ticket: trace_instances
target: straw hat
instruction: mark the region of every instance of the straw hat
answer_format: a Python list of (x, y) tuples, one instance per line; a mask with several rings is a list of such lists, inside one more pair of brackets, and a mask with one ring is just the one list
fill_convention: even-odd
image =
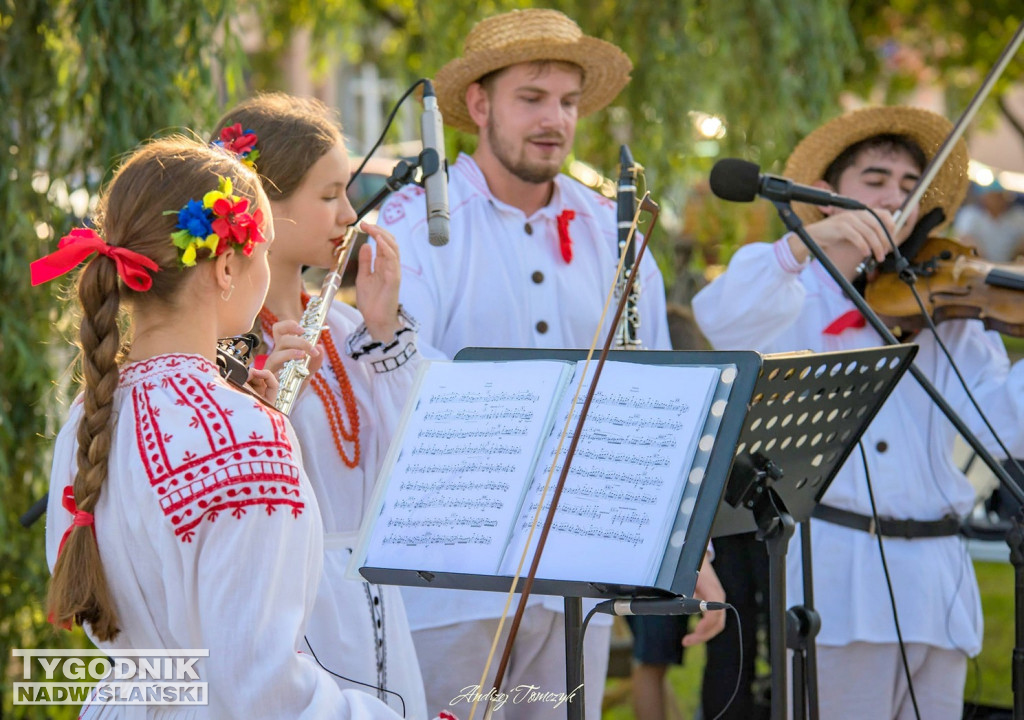
[(466, 38), (462, 57), (450, 61), (437, 72), (434, 82), (439, 106), (446, 124), (474, 135), (479, 130), (469, 115), (465, 97), (468, 86), (490, 72), (519, 63), (542, 60), (570, 62), (581, 67), (584, 75), (578, 113), (581, 118), (602, 108), (612, 101), (629, 81), (632, 62), (618, 47), (599, 39), (584, 35), (577, 24), (561, 12), (542, 9), (514, 10), (478, 22)]
[[(810, 184), (822, 179), (829, 166), (844, 150), (861, 141), (883, 134), (903, 135), (916, 142), (930, 162), (954, 128), (946, 118), (924, 109), (903, 106), (866, 108), (854, 111), (834, 119), (815, 130), (799, 143), (787, 161), (784, 176), (798, 183)], [(920, 212), (922, 216), (934, 207), (943, 207), (947, 223), (951, 221), (964, 198), (968, 187), (968, 153), (965, 141), (961, 137), (921, 199)], [(816, 222), (824, 217), (819, 208), (801, 203), (794, 203), (794, 212), (806, 223)]]

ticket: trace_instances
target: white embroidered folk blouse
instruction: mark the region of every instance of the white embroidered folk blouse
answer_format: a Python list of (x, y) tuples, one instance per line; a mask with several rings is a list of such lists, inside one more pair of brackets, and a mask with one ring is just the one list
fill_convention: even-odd
[[(395, 718), (394, 714), (366, 693), (342, 691), (309, 655), (297, 652), (319, 580), (323, 548), (322, 527), (315, 499), (303, 470), (288, 419), (227, 385), (209, 360), (193, 355), (164, 355), (124, 367), (114, 401), (116, 428), (110, 453), (108, 476), (95, 510), (95, 531), (104, 570), (116, 604), (120, 633), (113, 642), (96, 642), (101, 649), (207, 649), (210, 655), (195, 666), (208, 685), (209, 706), (149, 709), (149, 717), (340, 718)], [(58, 436), (52, 472), (46, 537), (48, 562), (53, 568), (59, 543), (73, 516), (61, 507), (62, 490), (74, 481), (77, 447), (76, 432), (84, 410), (79, 401)], [(91, 706), (84, 716), (139, 717), (145, 707)]]

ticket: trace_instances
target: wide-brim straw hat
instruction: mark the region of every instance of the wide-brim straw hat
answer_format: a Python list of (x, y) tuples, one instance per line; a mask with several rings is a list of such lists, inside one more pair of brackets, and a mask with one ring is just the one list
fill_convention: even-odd
[(608, 105), (629, 81), (632, 64), (624, 52), (610, 43), (584, 34), (577, 24), (561, 12), (542, 9), (514, 10), (485, 19), (476, 24), (465, 40), (463, 56), (449, 62), (440, 69), (434, 79), (436, 95), (445, 124), (475, 135), (478, 130), (469, 113), (466, 103), (466, 91), (470, 85), (489, 73), (519, 63), (537, 61), (564, 61), (580, 66), (583, 71), (583, 85), (578, 107), (578, 117), (583, 117)]
[[(812, 132), (799, 143), (787, 161), (783, 175), (796, 182), (809, 185), (824, 178), (825, 171), (843, 151), (861, 141), (880, 135), (898, 135), (907, 137), (918, 145), (930, 163), (952, 131), (952, 123), (940, 115), (924, 109), (904, 106), (866, 108), (854, 111), (833, 119)], [(966, 142), (960, 138), (921, 199), (919, 217), (936, 207), (943, 207), (946, 219), (944, 225), (950, 222), (963, 201), (969, 185), (967, 170), (969, 157)], [(801, 203), (793, 203), (794, 212), (807, 224), (823, 219), (824, 215), (818, 207)]]

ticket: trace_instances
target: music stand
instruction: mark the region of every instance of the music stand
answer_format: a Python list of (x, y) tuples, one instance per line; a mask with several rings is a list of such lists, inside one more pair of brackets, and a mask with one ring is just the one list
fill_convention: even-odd
[(787, 719), (786, 641), (787, 637), (786, 586), (786, 551), (797, 521), (802, 523), (804, 588), (804, 606), (791, 609), (789, 644), (794, 650), (794, 718), (800, 719), (808, 705), (813, 719), (817, 714), (814, 640), (819, 620), (814, 612), (810, 565), (809, 518), (829, 485), (892, 390), (910, 366), (918, 348), (914, 344), (818, 354), (798, 353), (765, 356), (736, 451), (734, 463), (712, 532), (712, 537), (754, 531), (768, 545), (770, 585), (769, 618), (772, 720)]
[[(534, 583), (535, 593), (565, 597), (566, 619), (566, 671), (567, 689), (582, 685), (583, 671), (576, 659), (582, 640), (582, 597), (611, 599), (639, 595), (668, 597), (692, 594), (714, 519), (725, 488), (736, 446), (761, 364), (761, 355), (750, 351), (720, 352), (641, 352), (617, 351), (609, 353), (608, 360), (650, 365), (715, 366), (721, 374), (700, 434), (701, 441), (690, 474), (678, 479), (684, 485), (683, 500), (675, 512), (672, 528), (653, 586), (545, 578), (538, 578)], [(359, 572), (370, 583), (508, 592), (512, 577), (439, 571), (435, 568), (402, 568), (373, 566), (373, 556), (364, 564), (365, 547), (359, 547), (353, 558)], [(454, 361), (566, 360), (579, 362), (586, 358), (585, 351), (490, 348), (468, 348), (458, 354)], [(581, 695), (566, 704), (568, 718), (583, 718), (584, 706)], [(378, 493), (387, 494), (388, 479), (383, 476), (378, 482)], [(367, 517), (377, 519), (372, 509)], [(402, 443), (402, 437), (397, 434), (395, 442)]]

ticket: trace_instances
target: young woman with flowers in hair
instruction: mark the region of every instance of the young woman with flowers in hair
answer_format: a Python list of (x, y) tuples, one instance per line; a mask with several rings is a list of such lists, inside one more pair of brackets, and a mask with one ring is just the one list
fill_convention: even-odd
[(332, 304), (327, 323), (315, 350), (301, 336), (300, 318), (309, 299), (302, 276), (305, 267), (332, 267), (339, 242), (357, 216), (344, 192), (350, 176), (350, 166), (337, 116), (319, 101), (280, 94), (262, 94), (247, 100), (225, 113), (215, 132), (214, 143), (238, 152), (243, 161), (254, 161), (273, 210), (276, 241), (271, 259), (271, 285), (259, 320), (268, 351), (265, 368), (278, 371), (286, 361), (311, 353), (314, 371), (289, 413), (303, 449), (305, 464), (318, 499), (327, 535), (324, 577), (306, 634), (307, 648), (334, 676), (342, 688), (363, 689), (410, 719), (427, 715), (421, 675), (399, 590), (344, 578), (348, 563), (378, 473), (419, 365), (414, 324), (398, 305), (400, 266), (395, 238), (377, 226), (361, 225), (373, 241), (360, 248), (356, 284), (358, 310), (338, 301)]
[[(151, 142), (130, 155), (105, 191), (94, 229), (79, 229), (64, 237), (55, 252), (31, 264), (32, 283), (46, 282), (86, 262), (76, 285), (82, 308), (80, 334), (84, 387), (56, 441), (48, 512), (47, 555), (53, 574), (49, 597), (51, 620), (59, 626), (81, 623), (95, 643), (111, 655), (141, 649), (208, 649), (209, 655), (192, 666), (208, 689), (208, 707), (161, 708), (162, 715), (255, 718), (395, 718), (389, 708), (363, 693), (342, 692), (309, 655), (298, 652), (321, 572), (323, 535), (315, 496), (301, 467), (296, 441), (286, 416), (224, 382), (215, 366), (217, 339), (249, 330), (264, 300), (269, 282), (268, 247), (272, 233), (268, 202), (256, 176), (229, 154), (181, 137)], [(155, 709), (110, 704), (96, 691), (82, 717), (150, 717)], [(131, 323), (127, 340), (118, 331), (122, 309)]]

